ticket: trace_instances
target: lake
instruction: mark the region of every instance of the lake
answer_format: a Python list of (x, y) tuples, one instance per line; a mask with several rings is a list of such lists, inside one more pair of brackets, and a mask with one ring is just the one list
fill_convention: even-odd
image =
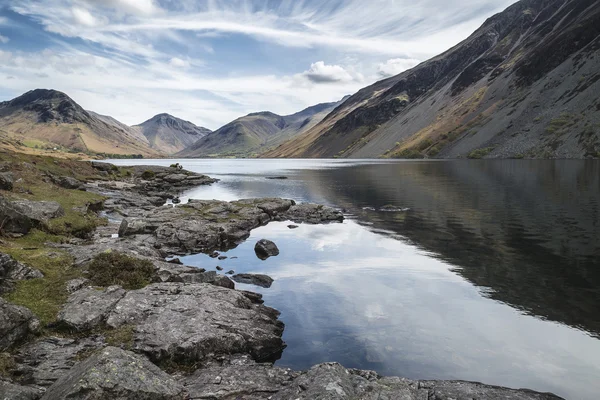
[[(459, 379), (552, 392), (571, 399), (597, 399), (600, 388), (600, 161), (548, 160), (366, 161), (340, 160), (183, 160), (113, 160), (116, 165), (146, 164), (169, 165), (177, 161), (187, 169), (221, 179), (220, 183), (184, 192), (182, 198), (231, 200), (254, 197), (281, 197), (324, 204), (344, 209), (348, 217), (343, 224), (307, 225), (291, 230), (284, 221), (255, 229), (248, 240), (225, 255), (237, 258), (218, 261), (202, 254), (181, 258), (186, 264), (214, 270), (217, 265), (240, 272), (266, 273), (276, 280), (269, 290), (238, 283), (237, 287), (263, 293), (266, 304), (281, 311), (281, 319), (286, 325), (284, 339), (288, 345), (277, 364), (302, 370), (320, 362), (337, 361), (348, 367), (375, 370), (381, 374), (423, 379)], [(281, 255), (261, 262), (252, 251), (256, 241), (264, 238), (276, 241)], [(380, 207), (392, 205), (403, 211), (383, 212)], [(282, 175), (288, 178), (282, 181), (265, 178)]]

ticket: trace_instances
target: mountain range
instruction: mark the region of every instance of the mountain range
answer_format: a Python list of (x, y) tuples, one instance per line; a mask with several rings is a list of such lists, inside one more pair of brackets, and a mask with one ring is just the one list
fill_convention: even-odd
[(213, 132), (167, 114), (160, 114), (139, 125), (130, 127), (110, 117), (86, 111), (65, 94), (54, 90), (36, 89), (10, 101), (0, 103), (0, 145), (16, 148), (44, 148), (104, 155), (137, 155), (147, 157), (271, 157), (412, 158), (573, 158), (600, 157), (600, 7), (600, 0), (522, 0), (490, 18), (468, 38), (442, 54), (400, 74), (375, 83), (338, 102), (319, 104), (291, 115), (282, 116), (266, 111), (245, 115)]

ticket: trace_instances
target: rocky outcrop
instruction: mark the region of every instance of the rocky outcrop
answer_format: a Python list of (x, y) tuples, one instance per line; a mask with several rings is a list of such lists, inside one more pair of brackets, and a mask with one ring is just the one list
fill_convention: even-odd
[(4, 172), (0, 173), (0, 190), (12, 191), (13, 190), (14, 178), (13, 174), (9, 172)]
[(118, 286), (113, 286), (108, 288), (101, 290), (92, 287), (79, 290), (70, 296), (67, 302), (58, 314), (57, 321), (69, 328), (78, 331), (83, 331), (90, 330), (104, 323), (110, 311), (114, 309), (116, 305), (126, 294), (125, 290)]
[(33, 228), (45, 223), (50, 219), (64, 215), (64, 211), (58, 203), (50, 201), (30, 201), (24, 200), (14, 201), (10, 201), (4, 198), (0, 197), (0, 230), (5, 233), (24, 234), (28, 233)]
[(29, 309), (9, 303), (0, 297), (0, 351), (7, 349), (26, 338), (29, 334), (37, 331), (40, 326), (40, 322)]
[(16, 261), (10, 256), (6, 254), (0, 253), (0, 295), (11, 291), (14, 287), (16, 281), (42, 278), (43, 274), (38, 270), (30, 268), (23, 264)]
[(251, 284), (266, 288), (270, 288), (274, 281), (271, 277), (261, 274), (249, 274), (243, 273), (241, 274), (234, 275), (230, 278), (239, 283)]
[(78, 189), (82, 187), (83, 183), (80, 181), (72, 177), (65, 176), (62, 176), (58, 177), (52, 177), (52, 181), (57, 185), (64, 188), (69, 189)]
[(42, 390), (36, 388), (21, 386), (10, 381), (0, 377), (0, 399), (13, 400), (35, 400), (39, 399), (42, 395)]
[(279, 250), (275, 243), (269, 240), (265, 239), (260, 239), (255, 245), (254, 249), (257, 256), (259, 258), (262, 260), (265, 260), (270, 257), (279, 255)]
[(142, 399), (153, 400), (184, 400), (184, 394), (183, 387), (167, 374), (143, 357), (130, 352), (113, 347), (108, 347), (84, 361), (76, 365), (67, 373), (62, 376), (43, 396), (42, 400), (71, 399), (89, 400), (96, 399), (109, 399), (132, 400)]

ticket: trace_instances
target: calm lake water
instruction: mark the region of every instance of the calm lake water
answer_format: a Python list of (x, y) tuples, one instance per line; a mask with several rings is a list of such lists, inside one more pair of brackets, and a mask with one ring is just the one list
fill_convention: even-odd
[[(186, 191), (186, 198), (230, 200), (253, 197), (285, 197), (301, 202), (316, 202), (345, 209), (349, 218), (342, 224), (312, 226), (303, 224), (296, 230), (287, 229), (288, 223), (273, 223), (253, 231), (250, 239), (225, 255), (240, 257), (219, 262), (202, 254), (183, 258), (184, 263), (212, 270), (218, 265), (239, 272), (267, 273), (276, 280), (269, 290), (242, 284), (237, 287), (262, 292), (267, 305), (279, 309), (286, 326), (284, 338), (288, 345), (277, 365), (303, 369), (320, 362), (337, 361), (349, 367), (375, 370), (382, 374), (428, 379), (458, 379), (550, 391), (570, 399), (598, 399), (600, 381), (600, 161), (482, 161), (224, 160), (115, 160), (119, 164), (182, 164), (185, 168), (221, 179), (218, 184)], [(282, 254), (262, 262), (254, 255), (253, 244), (263, 237), (276, 242)], [(402, 212), (375, 211), (386, 204), (409, 209)], [(288, 180), (268, 180), (267, 176), (287, 175)]]

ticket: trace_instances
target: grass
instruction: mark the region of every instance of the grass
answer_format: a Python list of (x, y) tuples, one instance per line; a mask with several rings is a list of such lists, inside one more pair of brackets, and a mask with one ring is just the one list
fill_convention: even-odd
[(494, 147), (485, 147), (487, 148), (482, 148), (471, 151), (468, 156), (469, 159), (480, 159), (484, 157), (490, 153), (494, 150)]
[(154, 266), (150, 261), (139, 259), (117, 252), (105, 252), (94, 257), (90, 263), (86, 266), (89, 272), (88, 278), (93, 285), (108, 287), (114, 285), (118, 285), (130, 290), (143, 288), (154, 281), (156, 275)]
[(35, 230), (27, 235), (8, 244), (0, 246), (0, 251), (8, 254), (17, 260), (31, 267), (39, 270), (44, 274), (44, 278), (16, 282), (15, 290), (5, 296), (8, 301), (29, 308), (41, 321), (43, 325), (55, 321), (58, 313), (68, 296), (66, 289), (66, 282), (81, 276), (81, 271), (72, 267), (72, 260), (71, 255), (46, 246), (46, 242), (57, 242), (63, 238)]
[(8, 353), (0, 353), (0, 377), (4, 377), (9, 378), (12, 372), (16, 366), (15, 362), (12, 356)]
[(565, 133), (567, 128), (575, 124), (576, 120), (575, 116), (571, 114), (567, 113), (562, 113), (557, 117), (552, 119), (547, 126), (545, 130), (548, 134), (561, 135)]
[(124, 348), (125, 349), (133, 349), (134, 340), (135, 326), (131, 325), (124, 325), (120, 327), (115, 329), (105, 331), (103, 334), (105, 338), (106, 343), (111, 346)]
[(425, 157), (422, 153), (415, 149), (405, 149), (397, 153), (393, 156), (394, 158), (407, 159), (421, 159)]

